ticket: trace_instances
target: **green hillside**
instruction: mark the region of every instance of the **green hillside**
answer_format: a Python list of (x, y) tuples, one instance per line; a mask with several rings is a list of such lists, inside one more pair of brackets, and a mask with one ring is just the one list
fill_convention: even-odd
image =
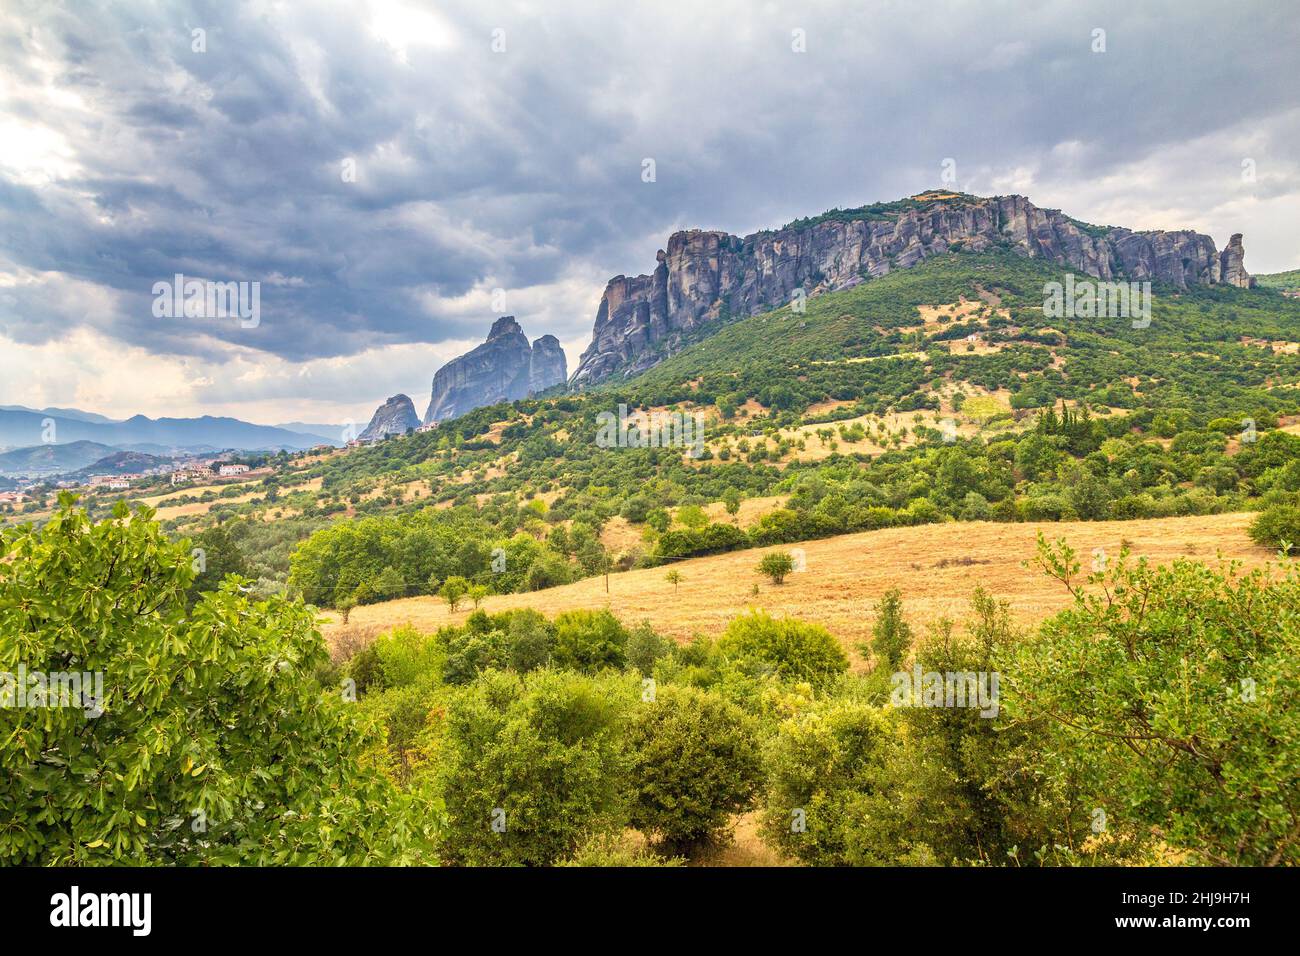
[(1271, 274), (1257, 275), (1254, 278), (1259, 286), (1272, 289), (1284, 289), (1289, 290), (1300, 289), (1300, 269)]
[[(844, 291), (811, 298), (804, 313), (784, 309), (733, 322), (633, 380), (570, 395), (480, 409), (429, 432), (396, 438), (304, 467), (245, 503), (220, 503), (208, 514), (170, 522), (178, 533), (223, 520), (269, 588), (289, 585), (323, 606), (434, 592), (456, 576), (499, 591), (544, 588), (613, 568), (882, 527), (948, 520), (1095, 520), (1219, 513), (1289, 503), (1300, 493), (1300, 439), (1276, 427), (1300, 409), (1300, 356), (1265, 343), (1300, 342), (1300, 304), (1263, 289), (1156, 290), (1149, 328), (1121, 318), (1051, 318), (1043, 314), (1044, 284), (1064, 279), (1061, 271), (1011, 254), (951, 254)], [(598, 416), (623, 406), (705, 415), (705, 442), (698, 460), (675, 448), (601, 447)], [(703, 515), (702, 507), (754, 497), (786, 500), (748, 527)], [(601, 538), (614, 515), (630, 523), (634, 541), (610, 546)], [(492, 571), (492, 554), (508, 554), (509, 573)], [(239, 521), (275, 511), (276, 521)], [(301, 489), (312, 477), (322, 479), (319, 491)]]
[(12, 474), (51, 474), (69, 472), (83, 468), (114, 452), (112, 447), (95, 442), (82, 440), (63, 444), (46, 444), (17, 449), (0, 454), (0, 472)]
[[(1037, 408), (1063, 397), (1121, 407), (1202, 406), (1212, 418), (1241, 413), (1276, 400), (1263, 389), (1269, 382), (1300, 382), (1300, 359), (1241, 344), (1242, 337), (1292, 341), (1300, 339), (1300, 303), (1224, 287), (1183, 291), (1155, 289), (1151, 327), (1136, 330), (1126, 319), (1096, 318), (1049, 319), (1043, 315), (1044, 283), (1063, 280), (1063, 271), (1013, 254), (943, 256), (845, 291), (808, 299), (805, 315), (786, 308), (730, 324), (694, 347), (660, 364), (629, 384), (605, 387), (658, 404), (687, 399), (709, 402), (720, 396), (769, 396), (780, 408), (798, 410), (825, 398), (860, 400), (865, 406), (925, 404), (917, 391), (940, 376), (992, 388), (1007, 387), (1017, 394), (1016, 407)], [(988, 320), (955, 322), (923, 332), (907, 331), (918, 323), (916, 307), (967, 299), (981, 301), (984, 296), (1009, 314), (1003, 319), (990, 304), (983, 312)], [(944, 343), (978, 331), (1002, 348), (996, 355), (949, 355)], [(845, 360), (925, 351), (926, 358), (857, 365)], [(1065, 371), (1052, 369), (1052, 350), (1067, 358)], [(1126, 380), (1139, 377), (1140, 403)]]

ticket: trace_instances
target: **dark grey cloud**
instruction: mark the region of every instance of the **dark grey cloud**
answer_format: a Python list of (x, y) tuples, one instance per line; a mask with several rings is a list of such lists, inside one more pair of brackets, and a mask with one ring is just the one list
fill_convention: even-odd
[[(21, 4), (0, 13), (0, 117), (23, 142), (0, 148), (0, 268), (12, 276), (0, 296), (0, 336), (34, 345), (59, 339), (78, 326), (150, 352), (220, 362), (229, 349), (251, 350), (292, 363), (353, 354), (364, 348), (480, 338), (493, 316), (488, 290), (503, 287), (527, 331), (576, 342), (590, 326), (603, 277), (646, 270), (671, 230), (692, 225), (748, 232), (829, 208), (900, 197), (938, 184), (943, 159), (956, 160), (959, 185), (981, 194), (1018, 191), (1078, 216), (1130, 225), (1246, 232), (1249, 265), (1283, 269), (1300, 264), (1300, 240), (1280, 224), (1297, 213), (1300, 37), (1294, 12), (1275, 2), (1211, 3), (749, 3), (374, 3)], [(262, 282), (262, 324), (160, 322), (150, 313), (151, 287), (174, 275)], [(88, 283), (105, 291), (101, 308), (58, 290), (59, 282)], [(1240, 162), (1255, 161), (1259, 178), (1243, 188)], [(644, 158), (656, 160), (657, 182), (640, 181)], [(356, 160), (357, 182), (341, 180), (346, 159)], [(205, 30), (206, 52), (193, 52), (193, 29)], [(1105, 53), (1092, 52), (1094, 29), (1105, 30)], [(793, 30), (803, 30), (807, 53), (792, 50)]]

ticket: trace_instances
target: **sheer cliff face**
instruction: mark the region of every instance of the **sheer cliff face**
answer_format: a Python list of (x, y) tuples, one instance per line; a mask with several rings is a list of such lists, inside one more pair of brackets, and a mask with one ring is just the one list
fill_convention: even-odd
[(399, 394), (388, 399), (376, 410), (368, 426), (358, 437), (364, 441), (374, 441), (393, 435), (401, 435), (418, 426), (420, 422), (411, 399), (406, 394)]
[(552, 335), (544, 335), (533, 342), (530, 359), (529, 376), (529, 394), (535, 394), (567, 381), (567, 362), (565, 354), (558, 339)]
[(531, 345), (513, 316), (504, 316), (494, 322), (484, 343), (443, 366), (434, 376), (430, 403), (423, 420), (427, 424), (456, 417), (476, 408), (504, 401), (513, 401), (565, 381), (567, 369), (563, 352), (555, 336), (544, 336)]
[(614, 374), (633, 375), (651, 366), (678, 345), (684, 333), (720, 316), (724, 308), (732, 315), (746, 316), (789, 303), (796, 287), (812, 294), (841, 289), (954, 249), (979, 252), (1000, 245), (1103, 279), (1165, 282), (1181, 288), (1196, 284), (1249, 285), (1239, 235), (1219, 254), (1210, 238), (1190, 231), (1158, 232), (1083, 228), (1057, 210), (1040, 209), (1021, 196), (933, 198), (922, 195), (918, 205), (844, 216), (741, 237), (719, 232), (694, 230), (672, 234), (653, 274), (634, 277), (618, 276), (609, 281), (599, 306), (591, 342), (572, 378), (575, 385), (591, 384)]

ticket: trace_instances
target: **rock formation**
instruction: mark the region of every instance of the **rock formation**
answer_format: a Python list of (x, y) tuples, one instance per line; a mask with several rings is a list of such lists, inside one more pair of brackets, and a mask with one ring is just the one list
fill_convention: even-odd
[(476, 408), (501, 402), (518, 400), (565, 381), (567, 370), (564, 354), (557, 339), (552, 335), (543, 336), (531, 345), (513, 316), (504, 316), (494, 322), (484, 343), (471, 351), (447, 363), (434, 376), (430, 403), (423, 420), (426, 425), (456, 417)]
[(375, 441), (393, 435), (401, 435), (418, 426), (420, 422), (411, 399), (406, 394), (399, 394), (389, 398), (377, 409), (365, 430), (358, 436), (361, 441)]
[(545, 335), (533, 341), (529, 372), (529, 394), (537, 394), (567, 380), (567, 362), (565, 354), (558, 339), (552, 335)]
[(811, 295), (845, 288), (951, 250), (983, 251), (1002, 246), (1033, 258), (1044, 258), (1103, 280), (1156, 281), (1183, 288), (1196, 284), (1250, 285), (1238, 235), (1220, 255), (1210, 237), (1190, 231), (1134, 232), (1128, 229), (1088, 226), (1055, 210), (1041, 209), (1020, 195), (989, 198), (932, 192), (897, 202), (835, 212), (741, 238), (723, 232), (692, 230), (675, 233), (657, 256), (658, 265), (651, 275), (617, 276), (608, 282), (598, 309), (591, 342), (572, 378), (573, 385), (589, 385), (614, 374), (635, 375), (672, 352), (692, 329), (725, 316), (744, 317), (789, 303), (796, 287)]
[(1242, 243), (1242, 234), (1238, 233), (1231, 236), (1229, 243), (1220, 254), (1220, 279), (1222, 283), (1244, 288), (1250, 288), (1255, 286), (1255, 279), (1248, 274), (1244, 267), (1244, 251)]

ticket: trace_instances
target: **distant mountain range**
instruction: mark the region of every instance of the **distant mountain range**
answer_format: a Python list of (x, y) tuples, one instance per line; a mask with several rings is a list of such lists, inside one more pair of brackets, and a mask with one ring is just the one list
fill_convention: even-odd
[(209, 452), (215, 450), (301, 450), (320, 443), (341, 444), (341, 426), (319, 425), (274, 426), (258, 425), (227, 417), (173, 418), (151, 419), (140, 414), (124, 420), (114, 420), (94, 413), (60, 408), (33, 409), (21, 406), (0, 406), (0, 448), (25, 449), (40, 445), (64, 445), (76, 442), (93, 442), (110, 447), (109, 451), (126, 450), (159, 455)]

